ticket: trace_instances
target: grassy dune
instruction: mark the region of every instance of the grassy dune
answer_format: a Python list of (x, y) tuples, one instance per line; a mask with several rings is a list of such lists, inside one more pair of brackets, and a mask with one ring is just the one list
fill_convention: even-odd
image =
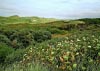
[(99, 71), (100, 69), (100, 26), (100, 20), (99, 18), (95, 19), (88, 19), (68, 20), (63, 20), (51, 19), (35, 17), (26, 17), (12, 16), (10, 17), (0, 17), (0, 71)]

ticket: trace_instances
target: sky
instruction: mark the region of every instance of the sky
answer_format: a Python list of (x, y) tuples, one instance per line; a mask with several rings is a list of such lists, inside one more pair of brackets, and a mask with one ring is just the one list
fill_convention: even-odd
[(37, 16), (41, 17), (54, 18), (69, 19), (84, 18), (96, 18), (100, 17), (100, 0), (0, 0), (0, 16), (9, 16), (13, 15), (26, 16)]

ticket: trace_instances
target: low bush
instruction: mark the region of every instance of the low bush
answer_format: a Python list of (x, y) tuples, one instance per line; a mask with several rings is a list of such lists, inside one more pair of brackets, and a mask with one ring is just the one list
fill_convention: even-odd
[(3, 43), (7, 44), (8, 46), (10, 43), (10, 41), (7, 36), (0, 34), (0, 42)]
[[(26, 53), (30, 53), (30, 51), (32, 51), (31, 53), (34, 59), (35, 60), (39, 61), (44, 64), (48, 66), (51, 70), (52, 71), (67, 71), (65, 70), (72, 71), (95, 71), (95, 70), (99, 71), (100, 67), (100, 59), (99, 61), (100, 55), (100, 40), (99, 42), (100, 38), (100, 31), (96, 32), (98, 31), (92, 32), (94, 31), (87, 31), (89, 32), (84, 31), (82, 32), (76, 32), (69, 36), (62, 38), (56, 38), (49, 41), (46, 41), (36, 45), (37, 46), (32, 46), (28, 52)], [(31, 55), (27, 54), (25, 55), (29, 56)], [(53, 70), (54, 69), (56, 70)]]
[(66, 32), (66, 31), (58, 29), (59, 28), (48, 28), (47, 30), (51, 32), (53, 34), (65, 34)]
[(51, 39), (51, 33), (47, 31), (38, 31), (34, 32), (34, 33), (33, 37), (34, 35), (34, 39), (36, 42), (40, 42)]
[(21, 61), (23, 58), (24, 53), (25, 55), (25, 50), (27, 49), (17, 49), (17, 50), (10, 54), (6, 56), (5, 63), (5, 64), (9, 64), (8, 65), (18, 61)]
[(32, 32), (31, 34), (29, 30), (24, 30), (26, 29), (18, 31), (17, 31), (10, 36), (10, 38), (12, 42), (11, 45), (12, 43), (12, 47), (17, 48), (25, 48), (30, 45), (33, 44), (35, 44), (34, 37), (32, 34)]
[(0, 63), (3, 63), (5, 60), (7, 55), (11, 54), (14, 50), (14, 49), (10, 47), (3, 43), (0, 43)]

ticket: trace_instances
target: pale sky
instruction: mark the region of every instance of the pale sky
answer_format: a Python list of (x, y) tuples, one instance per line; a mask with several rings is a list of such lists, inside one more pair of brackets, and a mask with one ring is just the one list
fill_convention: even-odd
[(100, 17), (100, 0), (0, 0), (0, 16), (9, 16), (13, 15), (26, 16), (38, 16), (42, 17), (55, 18), (64, 18), (68, 19), (79, 18), (91, 18)]

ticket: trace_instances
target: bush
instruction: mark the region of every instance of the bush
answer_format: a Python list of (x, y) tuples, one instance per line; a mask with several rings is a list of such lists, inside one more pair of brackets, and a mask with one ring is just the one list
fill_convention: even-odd
[(5, 60), (7, 55), (11, 54), (14, 50), (13, 48), (9, 47), (5, 44), (4, 43), (0, 43), (0, 63), (3, 63)]
[(90, 18), (86, 18), (84, 19), (80, 19), (78, 20), (83, 21), (87, 24), (100, 24), (100, 18), (94, 18), (88, 19)]
[(0, 42), (2, 43), (9, 44), (10, 42), (10, 40), (4, 35), (0, 34)]
[(46, 29), (52, 33), (53, 34), (64, 34), (67, 33), (63, 30), (62, 30), (55, 28)]
[(11, 64), (17, 61), (19, 61), (23, 59), (23, 54), (25, 53), (25, 49), (17, 49), (16, 51), (10, 54), (6, 57), (5, 63), (7, 64)]
[(35, 32), (34, 33), (34, 40), (38, 42), (41, 42), (46, 40), (51, 39), (51, 33), (47, 31), (37, 31)]
[(11, 37), (12, 42), (12, 46), (15, 48), (24, 48), (28, 46), (29, 46), (29, 45), (34, 43), (34, 38), (32, 34), (32, 33), (29, 32), (29, 30), (20, 30), (22, 31), (18, 31), (12, 35), (11, 35), (10, 39)]
[(6, 35), (10, 40), (10, 36), (17, 31), (13, 30), (9, 30), (9, 29), (4, 30), (6, 29), (2, 30), (2, 34)]

